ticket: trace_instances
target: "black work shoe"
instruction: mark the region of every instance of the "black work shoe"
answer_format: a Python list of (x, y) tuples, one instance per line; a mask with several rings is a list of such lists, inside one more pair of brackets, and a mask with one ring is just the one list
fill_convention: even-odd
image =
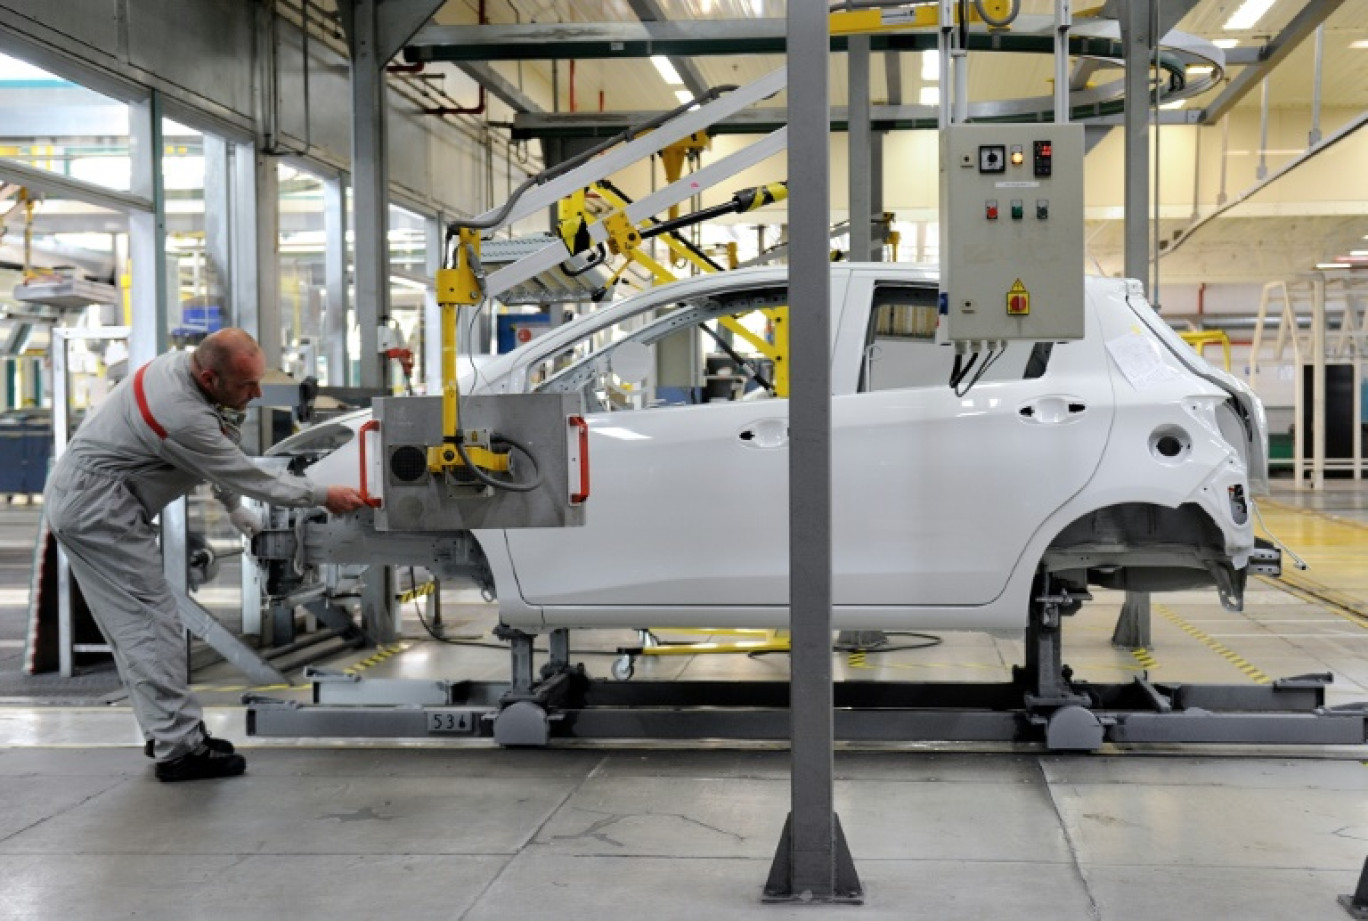
[(170, 761), (155, 763), (155, 774), (158, 780), (164, 782), (174, 782), (234, 776), (242, 774), (246, 767), (246, 760), (240, 755), (217, 751), (205, 745), (200, 747), (197, 751)]
[[(198, 726), (203, 736), (202, 744), (214, 751), (224, 754), (234, 754), (235, 748), (230, 741), (212, 737), (202, 722)], [(150, 739), (145, 742), (144, 749), (145, 757), (154, 758), (155, 741)]]

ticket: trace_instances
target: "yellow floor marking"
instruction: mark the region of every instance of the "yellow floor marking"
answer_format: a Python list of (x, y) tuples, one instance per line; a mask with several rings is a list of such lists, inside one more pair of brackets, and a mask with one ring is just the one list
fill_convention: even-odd
[(1269, 684), (1272, 680), (1269, 676), (1212, 637), (1183, 619), (1167, 607), (1156, 603), (1152, 608), (1172, 623), (1232, 664), (1257, 684)]
[(1160, 668), (1159, 664), (1148, 649), (1144, 647), (1132, 648), (1132, 654), (1134, 657), (1146, 671), (1152, 671)]
[(437, 584), (434, 580), (421, 584), (396, 596), (399, 603), (407, 603), (431, 594), (435, 591)]

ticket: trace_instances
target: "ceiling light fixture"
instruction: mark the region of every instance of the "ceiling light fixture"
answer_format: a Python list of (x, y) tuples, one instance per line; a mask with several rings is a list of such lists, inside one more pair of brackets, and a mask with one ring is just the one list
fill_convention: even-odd
[(675, 95), (680, 105), (688, 104), (694, 101), (694, 94), (687, 89), (675, 90)]
[(1368, 39), (1360, 39), (1350, 43), (1348, 47), (1352, 49), (1368, 49)]
[(1245, 0), (1229, 18), (1222, 27), (1226, 30), (1245, 30), (1253, 28), (1263, 17), (1273, 5), (1276, 0)]
[(1192, 76), (1199, 76), (1208, 75), (1212, 73), (1214, 69), (1212, 65), (1194, 65), (1186, 68), (1187, 75)]
[(1223, 49), (1228, 49), (1236, 47), (1239, 45), (1239, 39), (1231, 38), (1219, 38), (1212, 41), (1212, 44), (1217, 47)]
[(683, 80), (672, 63), (667, 57), (660, 55), (655, 55), (649, 58), (668, 86), (680, 86), (684, 84)]
[(938, 86), (925, 86), (920, 89), (919, 96), (919, 102), (923, 105), (933, 106), (940, 104), (940, 92)]
[(1330, 263), (1316, 263), (1315, 268), (1319, 270), (1348, 269), (1352, 268), (1351, 264), (1339, 262), (1334, 262)]
[(1163, 103), (1159, 106), (1161, 109), (1170, 110), (1180, 109), (1184, 107), (1187, 99), (1180, 99)]

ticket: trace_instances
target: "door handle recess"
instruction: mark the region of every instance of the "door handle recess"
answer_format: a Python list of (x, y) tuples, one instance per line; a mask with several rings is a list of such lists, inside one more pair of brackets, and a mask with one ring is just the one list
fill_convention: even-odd
[(788, 444), (788, 423), (786, 419), (765, 419), (749, 424), (737, 433), (737, 437), (744, 446), (753, 448), (768, 449), (783, 447)]
[(1059, 424), (1071, 422), (1082, 416), (1087, 410), (1087, 404), (1081, 398), (1065, 396), (1049, 396), (1033, 400), (1019, 407), (1018, 414), (1023, 421), (1035, 424)]

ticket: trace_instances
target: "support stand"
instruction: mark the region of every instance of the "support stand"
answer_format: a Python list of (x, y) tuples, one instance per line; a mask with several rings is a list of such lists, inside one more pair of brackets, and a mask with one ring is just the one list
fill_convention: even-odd
[(1123, 605), (1115, 627), (1111, 642), (1115, 646), (1126, 649), (1136, 649), (1149, 648), (1152, 644), (1150, 593), (1126, 591)]
[(832, 842), (833, 876), (828, 894), (823, 894), (819, 899), (810, 889), (795, 893), (791, 869), (799, 859), (793, 852), (793, 813), (788, 814), (764, 890), (762, 901), (769, 903), (782, 902), (794, 902), (807, 903), (817, 901), (828, 903), (863, 904), (863, 890), (837, 814), (832, 814), (833, 838)]
[(1360, 876), (1356, 890), (1352, 895), (1340, 895), (1337, 900), (1350, 916), (1358, 921), (1368, 921), (1368, 860), (1365, 860), (1365, 864)]
[(1029, 688), (1022, 701), (1032, 722), (1045, 727), (1047, 745), (1053, 750), (1094, 751), (1101, 747), (1105, 737), (1105, 730), (1101, 720), (1090, 710), (1091, 698), (1075, 689), (1072, 679), (1072, 670), (1062, 662), (1062, 618), (1076, 613), (1088, 595), (1073, 596), (1066, 590), (1055, 590), (1048, 575), (1042, 572), (1035, 581), (1026, 637), (1024, 669), (1015, 670), (1015, 680)]

